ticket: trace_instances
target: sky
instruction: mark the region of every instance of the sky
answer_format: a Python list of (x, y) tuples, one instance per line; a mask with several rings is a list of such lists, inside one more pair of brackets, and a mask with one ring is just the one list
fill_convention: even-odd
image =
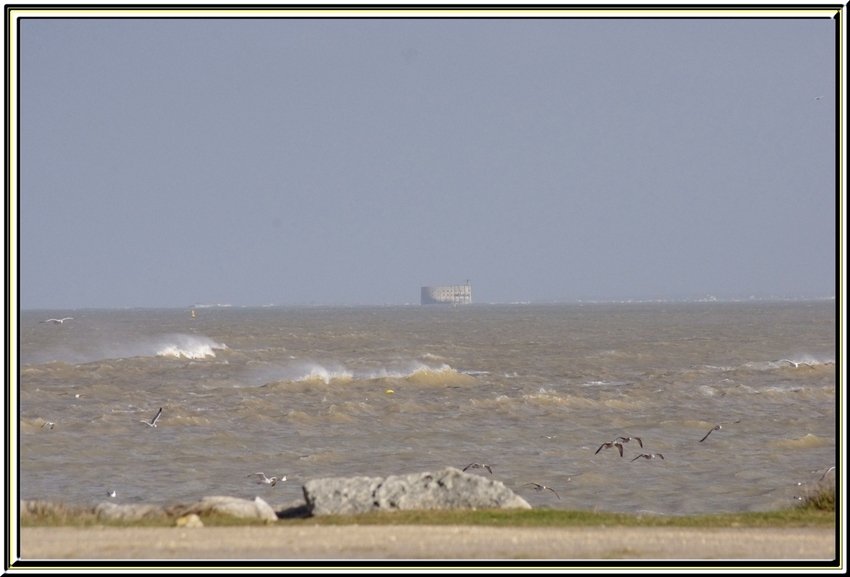
[(421, 19), (24, 19), (20, 21), (19, 303), (22, 309), (287, 305), (417, 305), (422, 286), (471, 283), (474, 303), (835, 297), (836, 288), (837, 207), (836, 24), (828, 19), (481, 18)]

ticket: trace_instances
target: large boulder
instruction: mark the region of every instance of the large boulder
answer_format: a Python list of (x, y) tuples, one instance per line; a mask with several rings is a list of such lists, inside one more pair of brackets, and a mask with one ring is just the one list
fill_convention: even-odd
[(181, 505), (170, 507), (167, 512), (172, 516), (180, 517), (192, 514), (201, 515), (206, 515), (214, 513), (229, 515), (241, 518), (254, 518), (266, 521), (277, 521), (278, 517), (273, 508), (265, 501), (258, 496), (252, 501), (247, 499), (225, 496), (209, 496), (202, 498), (199, 502), (187, 505)]
[(479, 475), (467, 474), (451, 466), (435, 473), (426, 472), (382, 478), (378, 477), (327, 478), (310, 480), (303, 487), (307, 507), (312, 515), (351, 514), (377, 511), (470, 508), (531, 508), (527, 501), (515, 494), (502, 483)]

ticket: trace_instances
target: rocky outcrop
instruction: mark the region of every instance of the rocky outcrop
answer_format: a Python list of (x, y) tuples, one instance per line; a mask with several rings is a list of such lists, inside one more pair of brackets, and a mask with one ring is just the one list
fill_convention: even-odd
[(271, 506), (260, 497), (256, 497), (253, 501), (246, 499), (224, 496), (209, 496), (202, 498), (199, 502), (187, 505), (176, 505), (168, 509), (169, 515), (173, 517), (181, 517), (193, 514), (201, 516), (215, 513), (229, 515), (242, 518), (255, 518), (270, 522), (278, 519), (277, 514)]
[(167, 515), (164, 509), (160, 506), (148, 504), (117, 504), (110, 502), (102, 502), (95, 507), (94, 512), (97, 518), (103, 520), (137, 521), (144, 520), (153, 520), (166, 519)]
[(498, 481), (466, 473), (452, 467), (434, 473), (429, 472), (385, 477), (353, 477), (327, 478), (311, 480), (305, 483), (303, 490), (308, 509), (312, 515), (351, 514), (379, 511), (466, 508), (532, 508), (528, 503)]
[(529, 504), (499, 481), (481, 475), (467, 474), (455, 468), (449, 467), (440, 471), (382, 477), (350, 477), (324, 478), (307, 481), (303, 487), (304, 501), (295, 501), (277, 513), (266, 501), (258, 497), (253, 500), (224, 496), (208, 496), (195, 503), (174, 505), (167, 507), (149, 504), (119, 504), (112, 502), (102, 502), (93, 508), (78, 508), (42, 501), (21, 501), (21, 516), (36, 519), (66, 519), (93, 516), (101, 520), (131, 521), (152, 520), (178, 520), (177, 526), (204, 526), (200, 518), (213, 514), (220, 514), (272, 522), (280, 518), (302, 518), (312, 516), (339, 514), (353, 514), (377, 511), (473, 508), (532, 508)]

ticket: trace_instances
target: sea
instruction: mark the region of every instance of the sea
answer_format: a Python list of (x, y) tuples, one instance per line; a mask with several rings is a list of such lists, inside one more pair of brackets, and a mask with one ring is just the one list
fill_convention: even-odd
[[(16, 320), (19, 333), (10, 394), (19, 419), (11, 437), (19, 498), (91, 507), (101, 502), (162, 504), (192, 503), (212, 494), (265, 500), (278, 511), (303, 501), (303, 484), (313, 478), (358, 476), (381, 477), (487, 464), (467, 471), (502, 483), (536, 508), (672, 515), (775, 510), (793, 505), (836, 463), (838, 418), (836, 300), (721, 302), (658, 302), (300, 307), (199, 306), (165, 309), (24, 310)], [(285, 479), (274, 486), (255, 483), (254, 472)], [(621, 437), (632, 438), (621, 447), (602, 445)], [(59, 325), (43, 320), (72, 317)], [(149, 423), (161, 407), (155, 428)]]

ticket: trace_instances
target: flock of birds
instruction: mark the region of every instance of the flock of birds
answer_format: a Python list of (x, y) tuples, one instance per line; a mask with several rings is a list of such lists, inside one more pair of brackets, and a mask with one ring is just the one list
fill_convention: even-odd
[[(642, 449), (644, 444), (640, 437), (625, 437), (621, 436), (611, 441), (605, 442), (601, 444), (594, 454), (597, 454), (604, 449), (616, 448), (620, 456), (624, 457), (624, 445), (635, 440)], [(561, 499), (558, 493), (554, 488), (535, 482), (527, 482), (524, 486), (532, 485), (534, 489), (539, 492), (546, 490), (552, 491), (559, 501)], [(660, 453), (641, 453), (629, 461), (632, 462), (641, 458), (649, 460), (658, 459), (664, 460), (664, 456)], [(474, 462), (463, 468), (464, 472), (470, 469), (484, 468), (491, 474), (493, 473), (491, 465)], [(704, 442), (710, 436), (712, 432), (724, 429), (720, 423), (713, 427), (700, 439), (700, 443)], [(822, 482), (830, 472), (834, 470), (836, 466), (832, 466), (825, 471), (818, 482)], [(802, 497), (796, 496), (795, 499), (802, 499)], [(734, 422), (739, 424), (740, 420)]]
[[(624, 455), (624, 445), (635, 440), (642, 449), (644, 444), (640, 437), (625, 437), (621, 436), (613, 440), (602, 443), (594, 454), (597, 454), (604, 449), (616, 448), (622, 458)], [(286, 481), (285, 475), (280, 478), (276, 476), (268, 477), (262, 472), (256, 472), (246, 476), (255, 478), (257, 484), (267, 484), (274, 487), (278, 481)], [(538, 493), (548, 489), (560, 500), (560, 496), (554, 488), (535, 482), (526, 482), (523, 486), (532, 486)], [(494, 474), (491, 465), (482, 463), (472, 462), (461, 470), (465, 472), (470, 469), (486, 469), (489, 473)], [(641, 453), (629, 461), (632, 462), (641, 458), (649, 460), (658, 459), (664, 460), (664, 456), (660, 453)], [(161, 416), (163, 410), (161, 406), (158, 411), (150, 421), (144, 420), (139, 421), (151, 427), (157, 427), (157, 422)], [(796, 368), (803, 364), (813, 370), (814, 368), (811, 364), (804, 362), (797, 362), (787, 359), (781, 359), (773, 362), (778, 363), (787, 363)], [(51, 318), (39, 322), (41, 323), (62, 324), (66, 321), (74, 319), (71, 317), (65, 317), (61, 319)], [(721, 430), (722, 426), (718, 424), (709, 430), (699, 442), (703, 442), (710, 436), (712, 432)], [(836, 467), (832, 466), (828, 468), (819, 481), (823, 481), (826, 477)], [(55, 422), (45, 421), (41, 427), (54, 428)], [(116, 497), (116, 491), (112, 490), (106, 492), (109, 497)]]
[[(628, 443), (635, 440), (642, 449), (644, 444), (640, 437), (626, 437), (620, 436), (614, 440), (602, 443), (594, 454), (597, 454), (604, 449), (616, 448), (622, 458), (624, 455), (624, 444)], [(559, 501), (561, 499), (557, 491), (553, 488), (537, 482), (526, 482), (524, 486), (532, 486), (536, 491), (540, 492), (546, 490), (552, 491)], [(481, 468), (485, 469), (491, 474), (493, 473), (491, 465), (482, 463), (472, 462), (461, 470), (465, 472), (470, 469), (476, 469)], [(664, 456), (659, 453), (642, 453), (631, 459), (630, 463), (642, 458), (649, 460), (658, 458), (664, 461)], [(712, 432), (723, 428), (719, 423), (710, 430), (699, 442), (705, 441)]]
[[(635, 440), (642, 449), (644, 445), (641, 437), (626, 437), (620, 436), (613, 440), (601, 444), (594, 454), (598, 454), (604, 449), (616, 448), (622, 458), (624, 455), (624, 445)], [(247, 475), (248, 478), (255, 477), (256, 484), (267, 484), (274, 487), (278, 481), (285, 482), (287, 478), (284, 474), (280, 479), (276, 476), (268, 477), (261, 471)], [(523, 486), (532, 486), (538, 493), (548, 489), (561, 501), (560, 495), (554, 488), (535, 482), (526, 482)], [(470, 469), (485, 469), (493, 475), (492, 464), (472, 462), (461, 470), (465, 472)], [(664, 456), (659, 453), (641, 453), (629, 461), (632, 462), (641, 458), (649, 460), (658, 459), (664, 460)], [(150, 421), (144, 420), (139, 421), (151, 427), (156, 427), (164, 409), (161, 407)], [(704, 442), (714, 431), (722, 430), (722, 425), (718, 424), (713, 427), (700, 439), (700, 443)], [(827, 469), (818, 482), (824, 481), (825, 477), (836, 468), (832, 466)], [(54, 422), (46, 421), (41, 427), (47, 426), (52, 429), (56, 426)], [(106, 492), (109, 497), (116, 497), (116, 491), (112, 490)], [(796, 500), (802, 497), (795, 497)]]

